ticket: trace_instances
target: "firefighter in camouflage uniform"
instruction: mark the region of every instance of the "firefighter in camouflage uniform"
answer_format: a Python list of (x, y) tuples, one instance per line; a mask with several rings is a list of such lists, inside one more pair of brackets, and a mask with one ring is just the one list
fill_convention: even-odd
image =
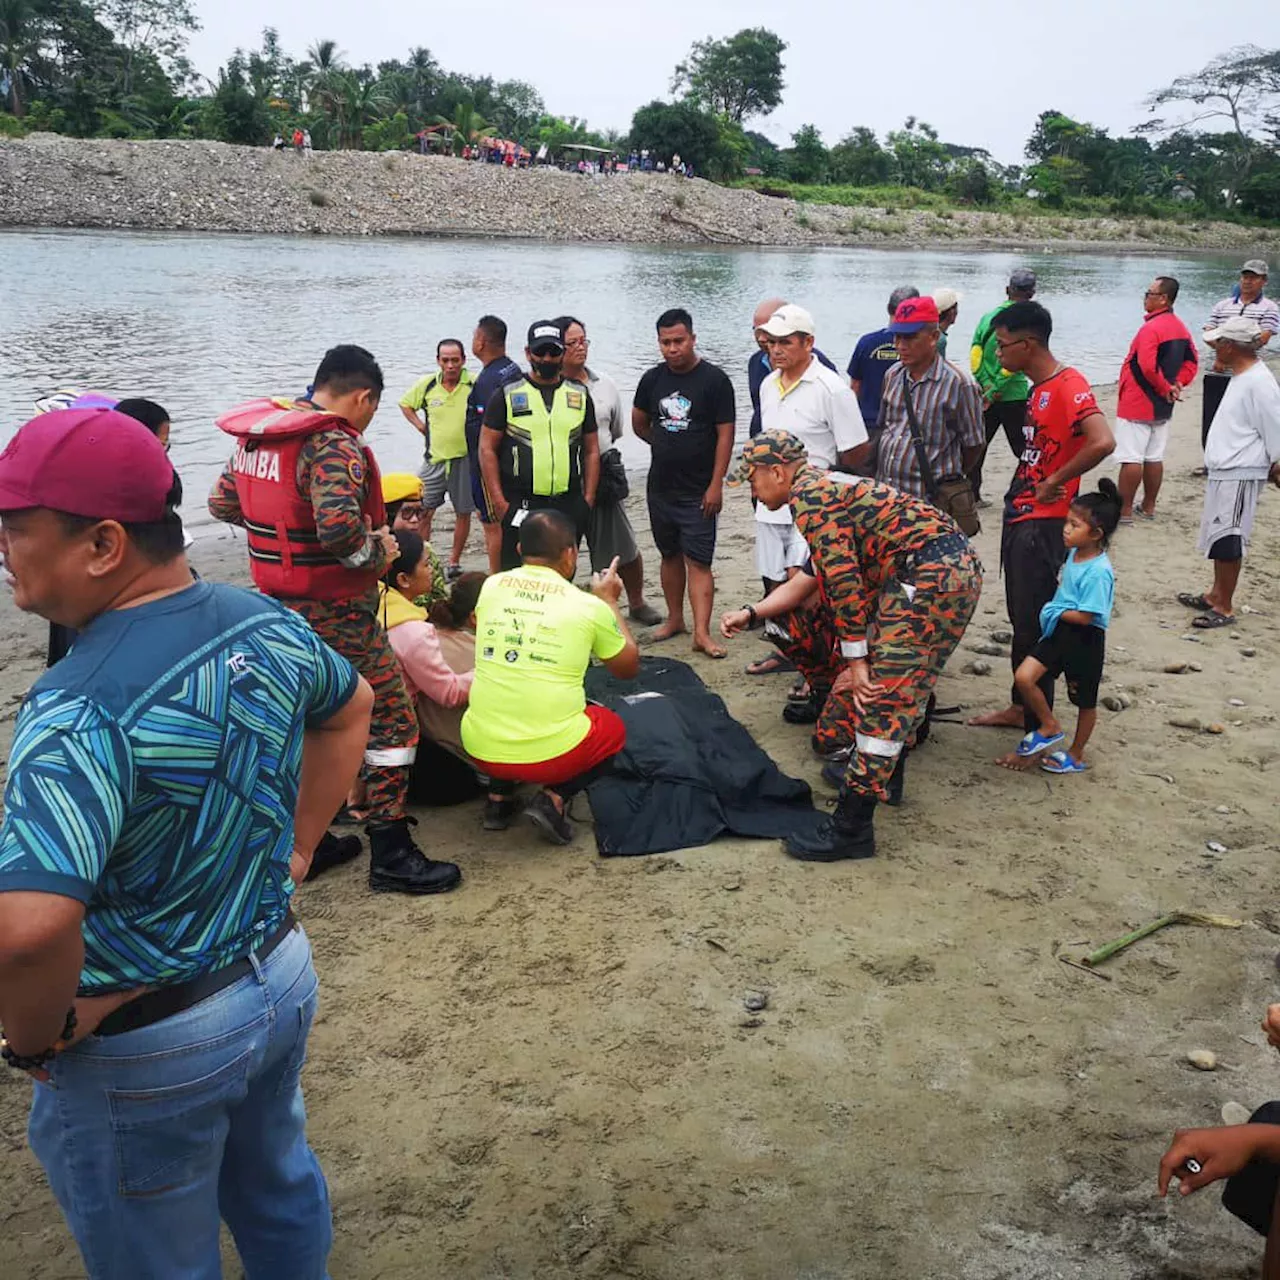
[[(371, 685), (375, 698), (364, 768), (371, 889), (418, 894), (448, 891), (462, 880), (455, 864), (430, 860), (412, 842), (406, 810), (408, 784), (418, 737), (417, 717), (395, 655), (377, 617), (377, 580), (398, 554), (394, 535), (388, 530), (378, 467), (362, 436), (377, 411), (384, 376), (370, 352), (346, 344), (328, 350), (316, 374), (310, 398), (302, 401), (262, 399), (236, 408), (218, 420), (219, 427), (236, 440), (235, 452), (208, 499), (212, 516), (246, 530), (252, 578), (259, 589), (302, 615), (325, 642), (348, 659)], [(328, 836), (315, 856), (321, 870), (354, 855), (359, 848)]]
[(816, 862), (871, 856), (875, 850), (873, 821), (876, 804), (901, 785), (906, 751), (923, 721), (938, 675), (963, 636), (982, 591), (982, 568), (967, 538), (950, 519), (926, 501), (866, 479), (823, 473), (808, 465), (803, 443), (784, 431), (758, 434), (743, 450), (741, 474), (750, 479), (753, 497), (774, 511), (787, 503), (812, 556), (807, 569), (754, 606), (725, 615), (721, 628), (727, 635), (767, 619), (786, 628), (777, 638), (818, 691), (828, 693), (818, 729), (838, 737), (852, 729), (852, 744), (836, 812), (813, 836), (793, 834), (786, 843), (791, 856)]

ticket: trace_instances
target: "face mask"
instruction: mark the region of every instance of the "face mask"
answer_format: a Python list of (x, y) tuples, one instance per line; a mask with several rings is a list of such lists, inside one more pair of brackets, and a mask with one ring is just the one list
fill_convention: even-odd
[(531, 369), (537, 377), (547, 381), (552, 380), (560, 376), (562, 365), (562, 361), (558, 359), (530, 359)]

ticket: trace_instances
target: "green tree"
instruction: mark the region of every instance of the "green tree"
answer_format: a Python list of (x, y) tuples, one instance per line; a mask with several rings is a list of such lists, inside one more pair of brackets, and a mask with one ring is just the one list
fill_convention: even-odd
[(532, 86), (523, 81), (512, 80), (499, 83), (493, 88), (491, 100), (487, 107), (487, 112), (495, 127), (506, 137), (519, 140), (526, 144), (533, 138), (546, 111), (545, 105), (539, 92)]
[(748, 28), (721, 40), (706, 39), (695, 42), (688, 58), (676, 67), (671, 84), (673, 93), (683, 92), (697, 104), (714, 114), (723, 114), (740, 126), (746, 118), (768, 114), (780, 104), (784, 87), (782, 54), (788, 46), (780, 37), (764, 28)]
[(185, 81), (192, 72), (183, 55), (189, 35), (202, 28), (189, 0), (102, 0), (96, 10), (113, 32), (124, 53), (121, 70), (122, 79), (121, 90), (126, 96), (132, 91), (135, 66), (141, 56), (153, 58), (171, 75)]
[(792, 147), (783, 154), (787, 169), (787, 174), (791, 181), (804, 184), (813, 184), (825, 182), (828, 176), (829, 164), (829, 153), (816, 126), (807, 123), (792, 135)]
[(689, 101), (671, 103), (655, 100), (637, 111), (633, 117), (630, 134), (630, 145), (637, 151), (648, 149), (654, 158), (666, 161), (676, 154), (702, 172), (708, 171), (722, 144), (721, 128), (717, 118)]
[(23, 116), (23, 86), (28, 74), (28, 66), (37, 53), (44, 35), (44, 29), (41, 17), (31, 0), (0, 0), (0, 72), (9, 79), (9, 101), (13, 116)]
[(864, 126), (857, 126), (830, 150), (830, 175), (834, 182), (856, 186), (876, 186), (890, 181), (894, 159), (879, 142), (874, 131)]
[(1198, 71), (1178, 77), (1173, 82), (1150, 95), (1145, 102), (1151, 112), (1176, 104), (1186, 108), (1177, 120), (1153, 119), (1142, 126), (1143, 130), (1156, 133), (1186, 132), (1210, 120), (1226, 122), (1237, 141), (1226, 177), (1224, 203), (1231, 208), (1236, 202), (1236, 197), (1262, 150), (1256, 135), (1266, 127), (1277, 105), (1277, 91), (1280, 87), (1280, 50), (1267, 52), (1253, 45), (1242, 45), (1217, 56)]
[(455, 154), (460, 153), (465, 145), (476, 141), (490, 130), (491, 124), (480, 116), (471, 102), (459, 103), (455, 109), (452, 117), (440, 116), (435, 119), (434, 124), (446, 126), (451, 133), (452, 145)]
[(901, 185), (915, 187), (928, 191), (938, 190), (946, 179), (950, 158), (947, 147), (939, 141), (937, 132), (930, 124), (908, 117), (902, 130), (892, 132), (887, 136), (888, 149), (892, 154), (897, 178)]

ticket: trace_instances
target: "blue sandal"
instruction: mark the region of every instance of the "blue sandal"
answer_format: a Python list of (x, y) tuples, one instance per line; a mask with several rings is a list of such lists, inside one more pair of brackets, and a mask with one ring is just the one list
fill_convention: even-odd
[(1065, 733), (1061, 731), (1055, 734), (1046, 736), (1041, 734), (1037, 731), (1033, 731), (1026, 734), (1019, 743), (1016, 749), (1016, 755), (1021, 758), (1029, 758), (1037, 755), (1063, 741), (1065, 737)]
[(1081, 761), (1076, 761), (1066, 751), (1060, 750), (1050, 753), (1041, 763), (1041, 769), (1045, 772), (1056, 775), (1081, 773), (1087, 771), (1088, 765)]

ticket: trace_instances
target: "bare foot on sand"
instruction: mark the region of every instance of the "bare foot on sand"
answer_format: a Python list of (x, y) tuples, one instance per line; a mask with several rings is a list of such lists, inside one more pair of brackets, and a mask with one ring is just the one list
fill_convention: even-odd
[(1009, 770), (1019, 772), (1026, 771), (1038, 765), (1042, 758), (1041, 754), (1026, 756), (1019, 756), (1014, 751), (995, 759), (994, 763)]
[(727, 650), (713, 641), (709, 635), (701, 638), (695, 637), (692, 647), (694, 652), (701, 652), (712, 659), (724, 659), (727, 655)]
[(659, 642), (667, 640), (675, 636), (686, 632), (686, 628), (682, 619), (674, 620), (669, 618), (662, 625), (654, 629), (650, 634), (649, 638), (651, 642)]
[(1016, 705), (1012, 705), (1007, 708), (999, 711), (987, 712), (970, 718), (965, 722), (971, 726), (1022, 728), (1024, 723), (1024, 712), (1022, 708)]

